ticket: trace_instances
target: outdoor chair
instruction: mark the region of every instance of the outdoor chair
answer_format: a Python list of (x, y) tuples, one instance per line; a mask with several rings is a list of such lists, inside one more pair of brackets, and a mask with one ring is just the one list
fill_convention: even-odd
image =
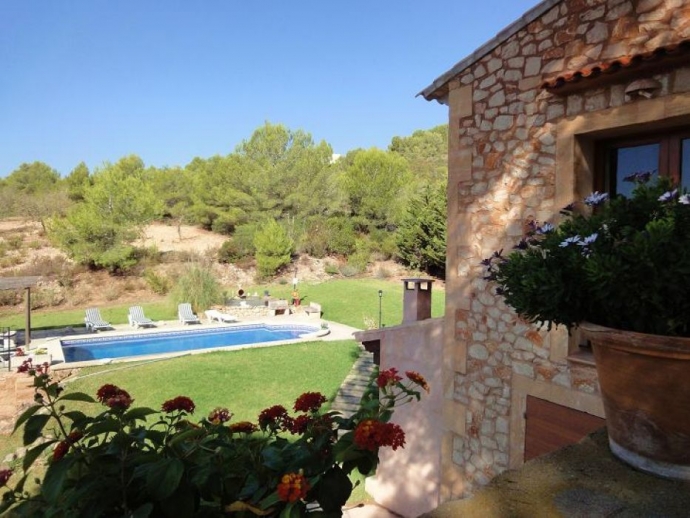
[(181, 303), (178, 307), (178, 316), (181, 323), (186, 324), (196, 324), (201, 323), (198, 317), (193, 311), (190, 303)]
[(151, 319), (147, 318), (144, 314), (143, 308), (140, 306), (134, 306), (129, 308), (128, 318), (130, 325), (137, 328), (142, 327), (154, 327), (155, 323)]
[(237, 322), (238, 320), (237, 316), (219, 311), (220, 310), (210, 309), (205, 311), (205, 314), (210, 323), (211, 322), (216, 321), (222, 323), (228, 323)]
[(85, 310), (86, 315), (85, 318), (85, 322), (87, 330), (95, 331), (112, 329), (111, 324), (103, 319), (98, 308), (90, 308)]

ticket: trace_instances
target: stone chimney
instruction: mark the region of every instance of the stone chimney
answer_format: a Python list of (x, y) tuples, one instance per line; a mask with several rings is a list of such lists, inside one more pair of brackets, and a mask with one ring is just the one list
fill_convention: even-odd
[(413, 278), (403, 279), (404, 287), (403, 314), (403, 323), (419, 321), (431, 318), (431, 305), (432, 283), (435, 282), (431, 279)]

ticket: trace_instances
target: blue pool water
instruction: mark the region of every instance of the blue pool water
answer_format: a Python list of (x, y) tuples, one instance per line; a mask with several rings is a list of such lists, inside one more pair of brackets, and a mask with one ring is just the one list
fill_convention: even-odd
[(60, 340), (66, 363), (105, 359), (111, 359), (224, 347), (228, 347), (294, 339), (299, 338), (306, 334), (318, 332), (319, 328), (306, 325), (273, 325), (255, 324), (227, 328), (199, 329), (179, 331), (142, 333), (133, 335), (108, 337), (104, 336), (82, 339)]

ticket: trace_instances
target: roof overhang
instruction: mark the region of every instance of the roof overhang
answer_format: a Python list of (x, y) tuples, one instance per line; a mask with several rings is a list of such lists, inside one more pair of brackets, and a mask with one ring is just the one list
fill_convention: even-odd
[(435, 100), (442, 104), (446, 104), (449, 90), (449, 83), (456, 77), (469, 67), (503, 43), (512, 36), (542, 15), (554, 6), (562, 2), (564, 0), (544, 0), (538, 4), (527, 12), (517, 20), (502, 30), (494, 37), (433, 81), (432, 83), (417, 94), (423, 96), (427, 101)]
[(0, 291), (25, 289), (34, 287), (41, 280), (41, 276), (33, 276), (29, 277), (10, 277), (0, 278)]

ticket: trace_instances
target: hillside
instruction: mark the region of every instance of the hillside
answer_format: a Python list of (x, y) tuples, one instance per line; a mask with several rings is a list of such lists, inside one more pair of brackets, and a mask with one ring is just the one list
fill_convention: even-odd
[[(110, 304), (115, 301), (119, 303), (153, 301), (163, 298), (152, 290), (142, 274), (147, 270), (172, 280), (191, 262), (202, 261), (211, 266), (219, 281), (232, 294), (240, 287), (254, 285), (255, 269), (250, 263), (241, 268), (231, 264), (221, 264), (216, 261), (216, 252), (227, 237), (196, 227), (182, 225), (179, 230), (177, 226), (158, 223), (147, 226), (142, 245), (161, 252), (156, 260), (144, 259), (143, 264), (128, 275), (113, 276), (103, 271), (92, 271), (71, 262), (63, 252), (52, 246), (43, 233), (39, 224), (16, 219), (0, 220), (0, 277), (13, 276), (42, 276), (43, 279), (32, 293), (32, 305), (34, 309), (66, 309)], [(337, 259), (318, 259), (300, 255), (289, 270), (277, 278), (276, 282), (291, 282), (296, 266), (299, 282), (320, 282), (334, 277), (325, 270), (332, 271), (339, 266)], [(372, 263), (366, 275), (398, 279), (412, 274), (393, 261)], [(22, 310), (22, 293), (0, 292), (0, 311), (18, 312)]]

